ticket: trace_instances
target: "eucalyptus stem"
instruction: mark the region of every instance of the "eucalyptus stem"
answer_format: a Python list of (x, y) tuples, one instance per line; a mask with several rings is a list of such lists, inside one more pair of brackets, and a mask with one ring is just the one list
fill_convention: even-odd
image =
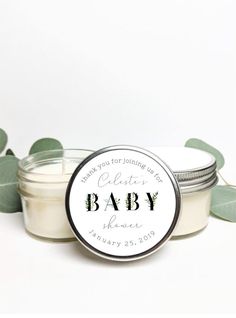
[(217, 173), (218, 175), (225, 184), (226, 186), (230, 186), (231, 187), (236, 188), (236, 185), (231, 184), (228, 182), (227, 181), (222, 175), (219, 171), (218, 169)]

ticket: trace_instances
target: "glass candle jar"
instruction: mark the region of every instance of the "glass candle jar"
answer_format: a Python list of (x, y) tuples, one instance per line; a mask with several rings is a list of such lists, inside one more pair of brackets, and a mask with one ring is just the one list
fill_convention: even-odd
[(214, 157), (207, 152), (196, 149), (185, 147), (152, 147), (148, 149), (159, 156), (171, 168), (175, 175), (179, 184), (182, 198), (181, 207), (181, 211), (179, 219), (172, 236), (181, 236), (190, 234), (199, 231), (207, 226), (210, 212), (211, 196), (211, 189), (216, 185), (218, 180), (216, 170), (216, 162)]
[(71, 230), (66, 214), (65, 205), (65, 194), (68, 182), (76, 167), (89, 155), (94, 151), (89, 150), (69, 149), (67, 150), (55, 150), (45, 151), (33, 154), (23, 159), (19, 162), (18, 179), (18, 191), (22, 201), (24, 221), (26, 231), (38, 237), (43, 238), (62, 241), (74, 239), (74, 235)]

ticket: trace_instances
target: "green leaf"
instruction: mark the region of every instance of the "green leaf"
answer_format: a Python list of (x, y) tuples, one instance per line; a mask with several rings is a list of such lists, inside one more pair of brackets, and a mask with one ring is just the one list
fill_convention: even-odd
[(4, 157), (0, 157), (0, 211), (3, 212), (15, 212), (22, 211), (20, 197), (17, 191), (17, 179), (18, 163), (19, 159), (13, 156), (2, 156)]
[(212, 193), (211, 212), (218, 217), (232, 222), (236, 222), (236, 189), (228, 186), (216, 186), (212, 191)]
[(0, 127), (0, 153), (4, 150), (7, 143), (8, 139), (6, 132), (2, 129)]
[(10, 149), (7, 149), (5, 154), (8, 155), (15, 156), (14, 152), (9, 148)]
[(63, 147), (61, 143), (57, 140), (53, 138), (44, 138), (37, 140), (32, 146), (30, 149), (29, 154), (37, 153), (37, 152), (49, 150), (59, 149), (63, 149)]
[(224, 165), (225, 161), (223, 156), (220, 151), (215, 148), (214, 147), (199, 139), (194, 138), (190, 138), (185, 144), (185, 147), (195, 148), (198, 149), (208, 152), (214, 156), (216, 160), (217, 168), (219, 171)]

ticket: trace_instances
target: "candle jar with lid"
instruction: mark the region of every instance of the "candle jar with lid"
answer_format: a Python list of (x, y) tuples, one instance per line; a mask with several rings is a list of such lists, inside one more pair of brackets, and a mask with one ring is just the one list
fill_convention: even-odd
[(185, 236), (199, 231), (203, 229), (207, 226), (210, 212), (211, 196), (211, 190), (216, 185), (218, 180), (216, 168), (216, 160), (210, 153), (197, 149), (185, 147), (152, 147), (148, 149), (159, 156), (172, 170), (178, 182), (180, 188), (182, 200), (181, 201), (181, 211), (177, 225), (173, 233), (173, 237)]
[(73, 240), (74, 236), (71, 229), (66, 215), (65, 204), (65, 192), (70, 178), (76, 167), (89, 155), (94, 151), (89, 150), (71, 149), (66, 150), (56, 150), (44, 151), (30, 155), (19, 162), (18, 179), (19, 180), (18, 189), (22, 202), (25, 228), (27, 232), (37, 237), (48, 239), (55, 241), (62, 241)]

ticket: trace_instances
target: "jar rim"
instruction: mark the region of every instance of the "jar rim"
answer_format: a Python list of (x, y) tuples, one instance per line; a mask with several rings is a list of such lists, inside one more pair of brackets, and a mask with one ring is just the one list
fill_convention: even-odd
[[(70, 148), (64, 149), (57, 149), (41, 151), (27, 156), (20, 160), (18, 164), (18, 177), (22, 178), (28, 181), (35, 183), (63, 183), (67, 181), (58, 181), (54, 182), (50, 181), (37, 181), (27, 177), (23, 174), (34, 176), (43, 177), (47, 176), (51, 177), (52, 176), (57, 177), (57, 174), (49, 173), (42, 173), (34, 171), (32, 166), (37, 163), (45, 163), (45, 165), (53, 161), (58, 160), (65, 158), (65, 160), (75, 160), (79, 158), (83, 159), (79, 163), (95, 151), (90, 149)], [(75, 155), (80, 152), (86, 154), (85, 156), (81, 155), (80, 157)], [(67, 153), (71, 153), (71, 155), (62, 156)], [(70, 176), (72, 173), (66, 173), (64, 174)]]
[(216, 173), (216, 172), (209, 178), (201, 182), (193, 184), (186, 184), (179, 182), (178, 181), (180, 188), (182, 194), (190, 194), (202, 191), (209, 190), (218, 184), (218, 177)]

